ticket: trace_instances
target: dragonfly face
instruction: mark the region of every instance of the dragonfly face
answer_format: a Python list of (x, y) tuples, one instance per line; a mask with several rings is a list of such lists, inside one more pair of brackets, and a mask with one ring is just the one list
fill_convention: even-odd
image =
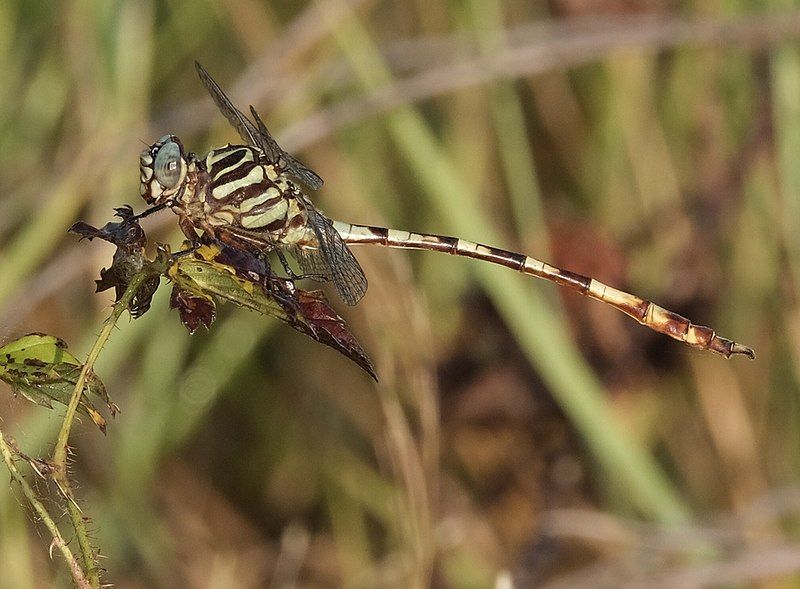
[(154, 144), (143, 151), (140, 155), (140, 193), (148, 204), (163, 204), (171, 200), (181, 190), (187, 175), (188, 165), (181, 141), (173, 135), (165, 135)]

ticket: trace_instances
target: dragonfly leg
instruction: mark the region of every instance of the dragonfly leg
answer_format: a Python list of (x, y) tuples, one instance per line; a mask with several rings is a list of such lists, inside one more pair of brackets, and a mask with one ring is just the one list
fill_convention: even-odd
[(131, 217), (130, 218), (131, 221), (137, 221), (142, 219), (152, 214), (162, 210), (167, 207), (166, 203), (162, 203), (153, 206), (138, 214)]
[(192, 244), (189, 248), (180, 250), (171, 255), (173, 259), (175, 259), (193, 254), (197, 251), (201, 244)]
[(323, 282), (327, 280), (326, 276), (319, 274), (297, 274), (291, 267), (283, 251), (279, 248), (275, 248), (275, 252), (290, 280), (295, 281), (305, 279), (311, 279), (319, 282)]
[(297, 314), (298, 304), (296, 296), (294, 293), (294, 285), (291, 281), (278, 278), (273, 278), (268, 281), (267, 287), (273, 297), (283, 308), (287, 313), (293, 316)]
[(179, 214), (179, 226), (181, 230), (189, 241), (194, 244), (200, 243), (200, 238), (191, 220), (186, 215)]

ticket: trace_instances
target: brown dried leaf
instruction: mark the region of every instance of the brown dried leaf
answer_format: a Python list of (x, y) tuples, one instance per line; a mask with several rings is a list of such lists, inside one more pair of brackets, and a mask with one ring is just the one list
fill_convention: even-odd
[(176, 284), (173, 288), (170, 299), (170, 307), (178, 310), (182, 322), (192, 335), (202, 324), (207, 330), (215, 319), (216, 313), (216, 305), (211, 297), (198, 296), (186, 290), (180, 289)]
[[(101, 239), (117, 246), (111, 267), (100, 271), (100, 279), (96, 281), (96, 292), (101, 292), (111, 288), (115, 289), (116, 300), (120, 299), (134, 275), (140, 271), (148, 261), (144, 255), (146, 236), (139, 223), (139, 218), (134, 215), (131, 207), (127, 206), (115, 209), (116, 216), (121, 218), (121, 222), (109, 222), (103, 228), (98, 229), (82, 221), (77, 222), (69, 230), (91, 241), (95, 238)], [(142, 284), (128, 308), (133, 318), (141, 316), (150, 308), (152, 298), (159, 285), (160, 279), (159, 275), (154, 275)]]

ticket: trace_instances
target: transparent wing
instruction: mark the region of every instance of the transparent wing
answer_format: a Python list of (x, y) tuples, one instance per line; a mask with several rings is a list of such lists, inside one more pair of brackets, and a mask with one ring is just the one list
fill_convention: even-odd
[(252, 105), (250, 107), (251, 113), (258, 126), (259, 138), (259, 147), (277, 162), (279, 166), (285, 169), (294, 176), (312, 189), (317, 190), (321, 188), (323, 184), (321, 177), (290, 154), (281, 148), (271, 135), (260, 117)]
[(258, 131), (254, 125), (235, 107), (227, 96), (198, 61), (195, 64), (199, 77), (214, 101), (222, 113), (230, 123), (239, 133), (242, 138), (250, 145), (258, 147)]
[(285, 170), (312, 189), (317, 190), (323, 186), (323, 180), (315, 172), (281, 148), (272, 136), (254, 108), (250, 105), (250, 110), (257, 123), (257, 127), (240, 111), (233, 104), (227, 96), (199, 62), (195, 62), (198, 75), (214, 101), (224, 116), (248, 144), (261, 149), (270, 162)]
[(332, 277), (328, 266), (323, 255), (319, 249), (313, 249), (296, 246), (287, 248), (298, 263), (303, 274), (313, 276), (318, 276), (327, 280), (331, 281)]
[(311, 203), (305, 200), (306, 210), (309, 224), (315, 233), (319, 245), (318, 249), (302, 248), (295, 248), (297, 260), (304, 272), (321, 275), (331, 280), (345, 303), (351, 306), (357, 304), (364, 295), (368, 286), (368, 281), (360, 265), (329, 219), (316, 210)]

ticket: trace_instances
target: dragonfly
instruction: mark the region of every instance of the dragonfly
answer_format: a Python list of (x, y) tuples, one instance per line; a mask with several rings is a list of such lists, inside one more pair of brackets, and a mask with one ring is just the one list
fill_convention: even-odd
[[(238, 132), (244, 142), (211, 149), (204, 157), (185, 151), (182, 143), (174, 134), (165, 135), (142, 152), (140, 158), (140, 193), (147, 203), (156, 208), (170, 208), (179, 217), (179, 226), (191, 242), (199, 243), (199, 230), (205, 240), (216, 240), (234, 248), (263, 257), (274, 251), (291, 279), (311, 278), (332, 283), (342, 300), (349, 305), (356, 305), (366, 293), (368, 281), (349, 245), (370, 244), (394, 248), (437, 251), (504, 266), (520, 273), (541, 278), (599, 301), (624, 313), (648, 328), (695, 347), (716, 352), (728, 358), (739, 354), (755, 359), (754, 349), (717, 335), (712, 328), (696, 324), (687, 318), (640, 297), (604, 284), (596, 279), (554, 266), (527, 255), (450, 236), (347, 223), (330, 219), (320, 211), (306, 193), (305, 189), (318, 190), (324, 185), (319, 175), (279, 146), (254, 108), (250, 106), (251, 120), (237, 108), (205, 69), (196, 61), (196, 69), (201, 81), (223, 115)], [(295, 259), (303, 274), (295, 274), (284, 253)]]

